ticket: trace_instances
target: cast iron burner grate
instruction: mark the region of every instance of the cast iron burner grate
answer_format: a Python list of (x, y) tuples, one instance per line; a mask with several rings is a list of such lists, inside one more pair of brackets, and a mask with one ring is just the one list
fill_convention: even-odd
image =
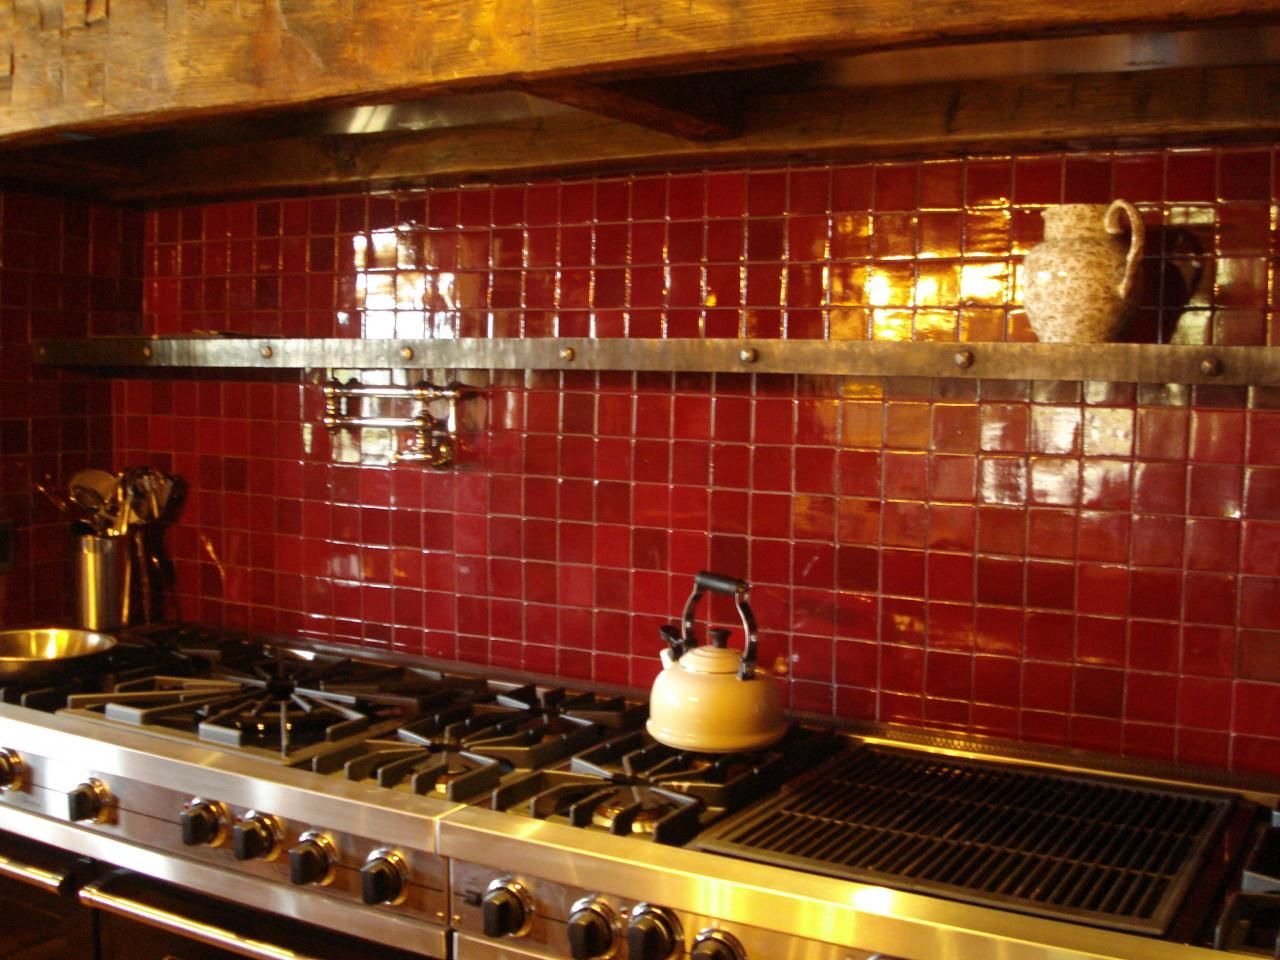
[(585, 721), (522, 712), (499, 714), (470, 714), (475, 705), (463, 704), (434, 716), (420, 719), (396, 729), (394, 738), (373, 738), (312, 758), (311, 769), (323, 773), (341, 771), (348, 780), (375, 779), (382, 787), (393, 787), (406, 782), (414, 793), (441, 793), (451, 800), (473, 800), (480, 794), (495, 788), (504, 774), (516, 769), (537, 769), (564, 759), (575, 751), (600, 740), (603, 729)]
[(749, 859), (986, 905), (1153, 935), (1164, 934), (1212, 838), (1230, 810), (1231, 799), (1221, 795), (1152, 789), (1111, 781), (864, 746), (813, 772), (812, 776), (698, 837), (697, 847)]
[(643, 731), (632, 731), (574, 754), (567, 769), (542, 770), (505, 782), (490, 798), (494, 809), (679, 847), (693, 838), (700, 830), (779, 786), (803, 769), (808, 769), (847, 746), (848, 739), (796, 726), (789, 730), (786, 739), (773, 749), (750, 753), (708, 754), (681, 751), (659, 744)]

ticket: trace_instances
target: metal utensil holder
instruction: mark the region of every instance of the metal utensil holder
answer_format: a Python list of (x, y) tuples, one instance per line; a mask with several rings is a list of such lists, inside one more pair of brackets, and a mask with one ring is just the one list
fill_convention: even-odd
[[(320, 423), (328, 429), (375, 427), (413, 430), (412, 436), (404, 448), (392, 455), (392, 462), (413, 462), (426, 463), (437, 468), (450, 467), (455, 461), (458, 431), (458, 402), (466, 396), (462, 387), (456, 383), (440, 387), (424, 381), (412, 386), (386, 385), (364, 385), (353, 379), (344, 384), (332, 379), (324, 385), (325, 411)], [(351, 401), (365, 399), (411, 400), (417, 407), (412, 417), (363, 416), (351, 413)], [(447, 404), (444, 418), (436, 417), (429, 409), (430, 405), (441, 401)]]
[(76, 538), (76, 572), (77, 618), (78, 625), (88, 630), (109, 630), (125, 626), (130, 619), (131, 539), (129, 535), (111, 536), (84, 534)]

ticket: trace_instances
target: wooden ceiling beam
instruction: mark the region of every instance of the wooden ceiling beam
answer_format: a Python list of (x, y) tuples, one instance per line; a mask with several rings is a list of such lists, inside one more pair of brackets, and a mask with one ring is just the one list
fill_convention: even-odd
[[(560, 171), (631, 169), (647, 166), (686, 166), (771, 159), (859, 158), (1088, 145), (1197, 142), (1274, 135), (1280, 131), (1280, 66), (1257, 66), (924, 85), (919, 87), (825, 91), (764, 97), (755, 102), (740, 137), (696, 144), (681, 137), (574, 111), (522, 122), (389, 136), (311, 137), (114, 156), (115, 170), (131, 170), (130, 178), (103, 184), (106, 197), (119, 201), (153, 201), (363, 186), (388, 186), (501, 178)], [(5, 174), (4, 155), (0, 153), (0, 178)]]
[(572, 79), (551, 80), (527, 85), (522, 89), (531, 95), (646, 128), (670, 133), (691, 141), (729, 140), (741, 133), (745, 106), (744, 93), (733, 81), (734, 74), (707, 77), (657, 78), (650, 81), (631, 81), (619, 84), (592, 84)]
[(694, 70), (712, 71), (849, 52), (976, 40), (1277, 21), (1276, 0), (1022, 0), (968, 0), (943, 5), (904, 0), (723, 0), (681, 4), (654, 0), (374, 0), (167, 0), (160, 2), (62, 4), (0, 3), (0, 35), (11, 48), (12, 74), (7, 91), (0, 92), (0, 142), (48, 142), (64, 131), (98, 135), (148, 129), (185, 120), (305, 107), (415, 99), (441, 91), (485, 89), (564, 78), (590, 82)]

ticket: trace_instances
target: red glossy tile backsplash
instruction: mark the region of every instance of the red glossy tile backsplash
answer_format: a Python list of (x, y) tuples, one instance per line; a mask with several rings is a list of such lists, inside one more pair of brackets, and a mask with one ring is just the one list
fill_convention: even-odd
[[(1019, 305), (1021, 256), (1040, 239), (1044, 205), (1128, 198), (1141, 208), (1148, 228), (1142, 303), (1129, 334), (1134, 340), (1276, 344), (1274, 148), (1244, 147), (683, 172), (379, 194), (280, 198), (127, 213), (5, 195), (0, 277), (5, 505), (55, 532), (57, 516), (30, 501), (30, 479), (113, 452), (116, 467), (145, 462), (182, 475), (190, 492), (170, 535), (183, 617), (641, 687), (657, 671), (658, 626), (679, 612), (694, 572), (710, 567), (751, 580), (765, 662), (789, 674), (792, 707), (816, 713), (917, 723), (1228, 767), (1280, 771), (1280, 394), (1271, 389), (684, 374), (470, 372), (459, 465), (445, 473), (387, 461), (398, 440), (384, 431), (326, 433), (318, 375), (169, 373), (112, 382), (108, 429), (80, 428), (87, 411), (104, 409), (103, 382), (32, 371), (28, 343), (49, 322), (65, 335), (132, 330), (338, 337), (562, 336), (974, 340), (1033, 339)], [(62, 549), (49, 537), (10, 580), (4, 619), (57, 612), (48, 581)], [(54, 321), (37, 291), (48, 288), (64, 298)], [(364, 371), (365, 382), (389, 382), (390, 371)]]
[(97, 377), (33, 367), (31, 340), (141, 331), (141, 213), (66, 200), (0, 193), (0, 522), (14, 522), (18, 528), (16, 565), (9, 571), (0, 566), (0, 625), (27, 624), (70, 614), (70, 537), (57, 509), (34, 488), (41, 482), (56, 495), (65, 495), (66, 479), (79, 468), (112, 462), (111, 384)]

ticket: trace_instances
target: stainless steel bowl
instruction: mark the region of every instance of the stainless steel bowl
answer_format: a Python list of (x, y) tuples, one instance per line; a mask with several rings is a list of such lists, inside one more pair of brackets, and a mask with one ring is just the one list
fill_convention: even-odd
[(114, 637), (107, 634), (83, 630), (51, 627), (0, 631), (0, 679), (11, 681), (24, 681), (44, 679), (61, 674), (67, 674), (87, 667), (114, 647), (117, 641)]

